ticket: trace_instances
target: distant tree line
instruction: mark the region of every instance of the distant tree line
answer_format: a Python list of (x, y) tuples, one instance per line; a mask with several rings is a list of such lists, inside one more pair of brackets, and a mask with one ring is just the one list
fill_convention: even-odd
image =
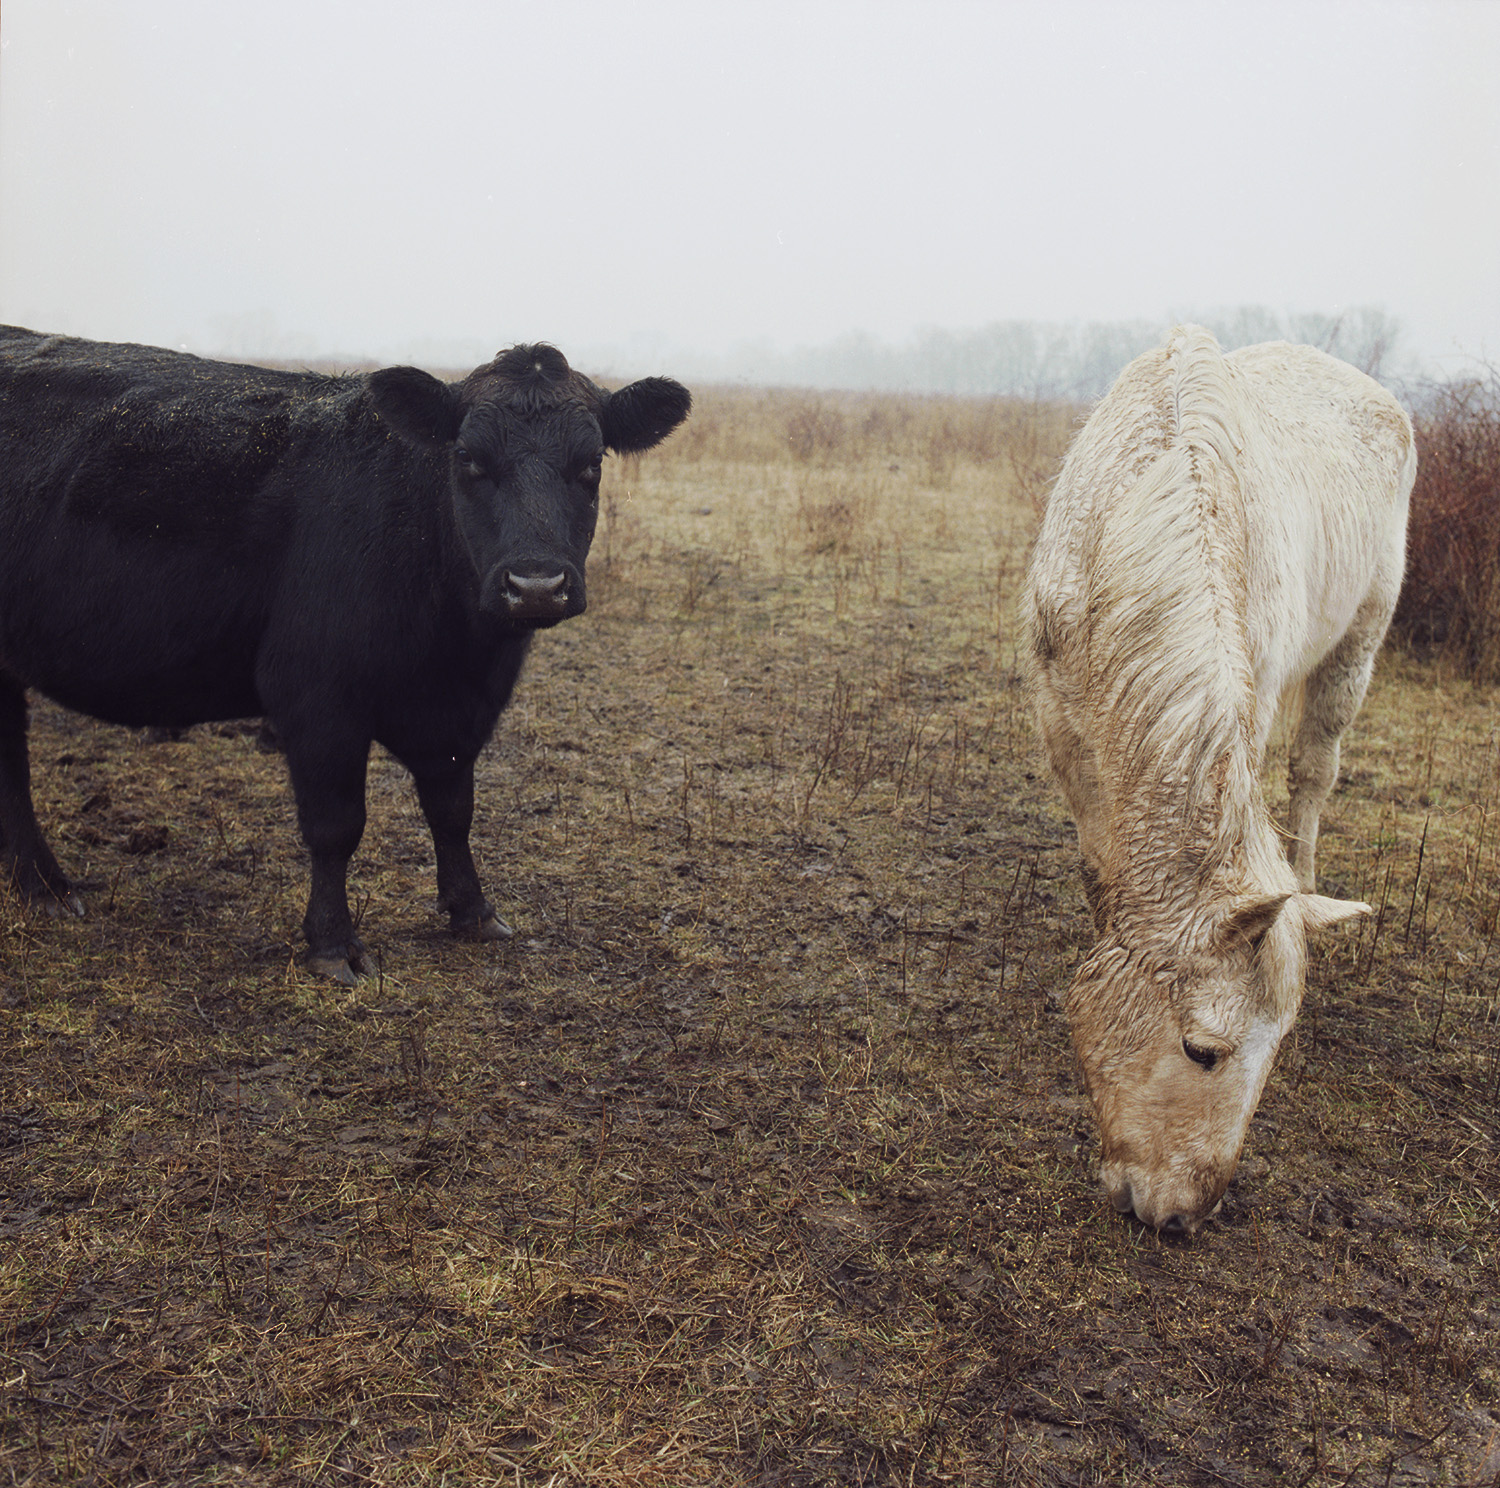
[[(1012, 320), (992, 323), (970, 332), (926, 329), (903, 343), (891, 344), (859, 331), (822, 345), (783, 350), (766, 343), (741, 343), (719, 362), (688, 369), (701, 378), (749, 382), (753, 384), (1090, 401), (1101, 397), (1127, 362), (1162, 339), (1167, 325), (1148, 321), (1069, 323)], [(1231, 310), (1182, 315), (1212, 330), (1226, 350), (1257, 342), (1281, 339), (1316, 345), (1377, 376), (1389, 358), (1398, 333), (1397, 325), (1381, 308), (1363, 307), (1340, 314), (1280, 314), (1264, 307), (1246, 306)]]

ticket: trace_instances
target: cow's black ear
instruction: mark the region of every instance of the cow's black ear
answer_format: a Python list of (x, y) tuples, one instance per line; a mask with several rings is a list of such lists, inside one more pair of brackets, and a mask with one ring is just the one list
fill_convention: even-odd
[(601, 415), (601, 427), (606, 447), (620, 453), (634, 453), (654, 447), (686, 418), (691, 406), (691, 395), (687, 389), (670, 378), (651, 377), (633, 383), (610, 395)]
[(461, 420), (459, 390), (412, 366), (397, 366), (369, 373), (366, 380), (371, 400), (377, 412), (404, 438), (414, 443), (448, 444), (456, 440)]

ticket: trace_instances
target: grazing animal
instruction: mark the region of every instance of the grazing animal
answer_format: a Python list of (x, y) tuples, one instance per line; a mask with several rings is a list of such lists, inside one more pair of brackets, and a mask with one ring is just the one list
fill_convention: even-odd
[[(1370, 378), (1316, 349), (1274, 342), (1223, 355), (1208, 331), (1185, 326), (1127, 367), (1072, 444), (1047, 508), (1029, 567), (1025, 604), (1032, 692), (1040, 732), (1075, 819), (1097, 939), (1066, 995), (1074, 1046), (1101, 1131), (1101, 1178), (1116, 1207), (1162, 1229), (1193, 1229), (1216, 1208), (1233, 1174), (1250, 1118), (1303, 995), (1307, 934), (1369, 912), (1369, 905), (1315, 894), (1314, 856), (1319, 812), (1336, 778), (1341, 735), (1359, 708), (1400, 587), (1415, 456), (1411, 426), (1399, 403)], [(1301, 695), (1300, 719), (1290, 751), (1289, 860), (1263, 799), (1259, 775), (1277, 707)]]
[(611, 394), (578, 374), (552, 346), (516, 346), (452, 384), (410, 366), (340, 377), (221, 363), (152, 347), (98, 343), (0, 327), (0, 864), (25, 901), (81, 914), (81, 900), (41, 837), (30, 796), (25, 689), (32, 688), (71, 709), (117, 723), (178, 729), (209, 720), (264, 716), (283, 744), (312, 875), (304, 927), (312, 970), (349, 983), (370, 967), (348, 910), (345, 872), (363, 832), (368, 748), (377, 740), (410, 770), (435, 845), (438, 900), (456, 931), (492, 940), (511, 933), (484, 896), (469, 847), (475, 761), (508, 701), (535, 633), (585, 610), (585, 559), (595, 527), (603, 454), (652, 448), (688, 415), (690, 393), (671, 379), (647, 378)]

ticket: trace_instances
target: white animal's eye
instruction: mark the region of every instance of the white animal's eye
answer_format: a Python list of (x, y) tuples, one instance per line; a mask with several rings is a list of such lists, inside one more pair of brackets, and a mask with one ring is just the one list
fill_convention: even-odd
[(1207, 1047), (1195, 1045), (1184, 1039), (1182, 1044), (1183, 1050), (1188, 1058), (1202, 1067), (1206, 1070), (1212, 1070), (1221, 1056), (1222, 1051)]

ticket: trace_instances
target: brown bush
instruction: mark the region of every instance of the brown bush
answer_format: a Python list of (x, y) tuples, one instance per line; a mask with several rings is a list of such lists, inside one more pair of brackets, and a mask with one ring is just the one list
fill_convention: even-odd
[(1451, 383), (1434, 390), (1414, 421), (1420, 462), (1412, 500), (1406, 580), (1392, 631), (1415, 651), (1447, 660), (1464, 675), (1485, 682), (1500, 681), (1500, 373), (1491, 372), (1489, 379)]
[(787, 441), (794, 458), (804, 462), (819, 458), (830, 458), (836, 456), (846, 442), (845, 420), (839, 410), (817, 401), (810, 401), (791, 415), (787, 425)]

